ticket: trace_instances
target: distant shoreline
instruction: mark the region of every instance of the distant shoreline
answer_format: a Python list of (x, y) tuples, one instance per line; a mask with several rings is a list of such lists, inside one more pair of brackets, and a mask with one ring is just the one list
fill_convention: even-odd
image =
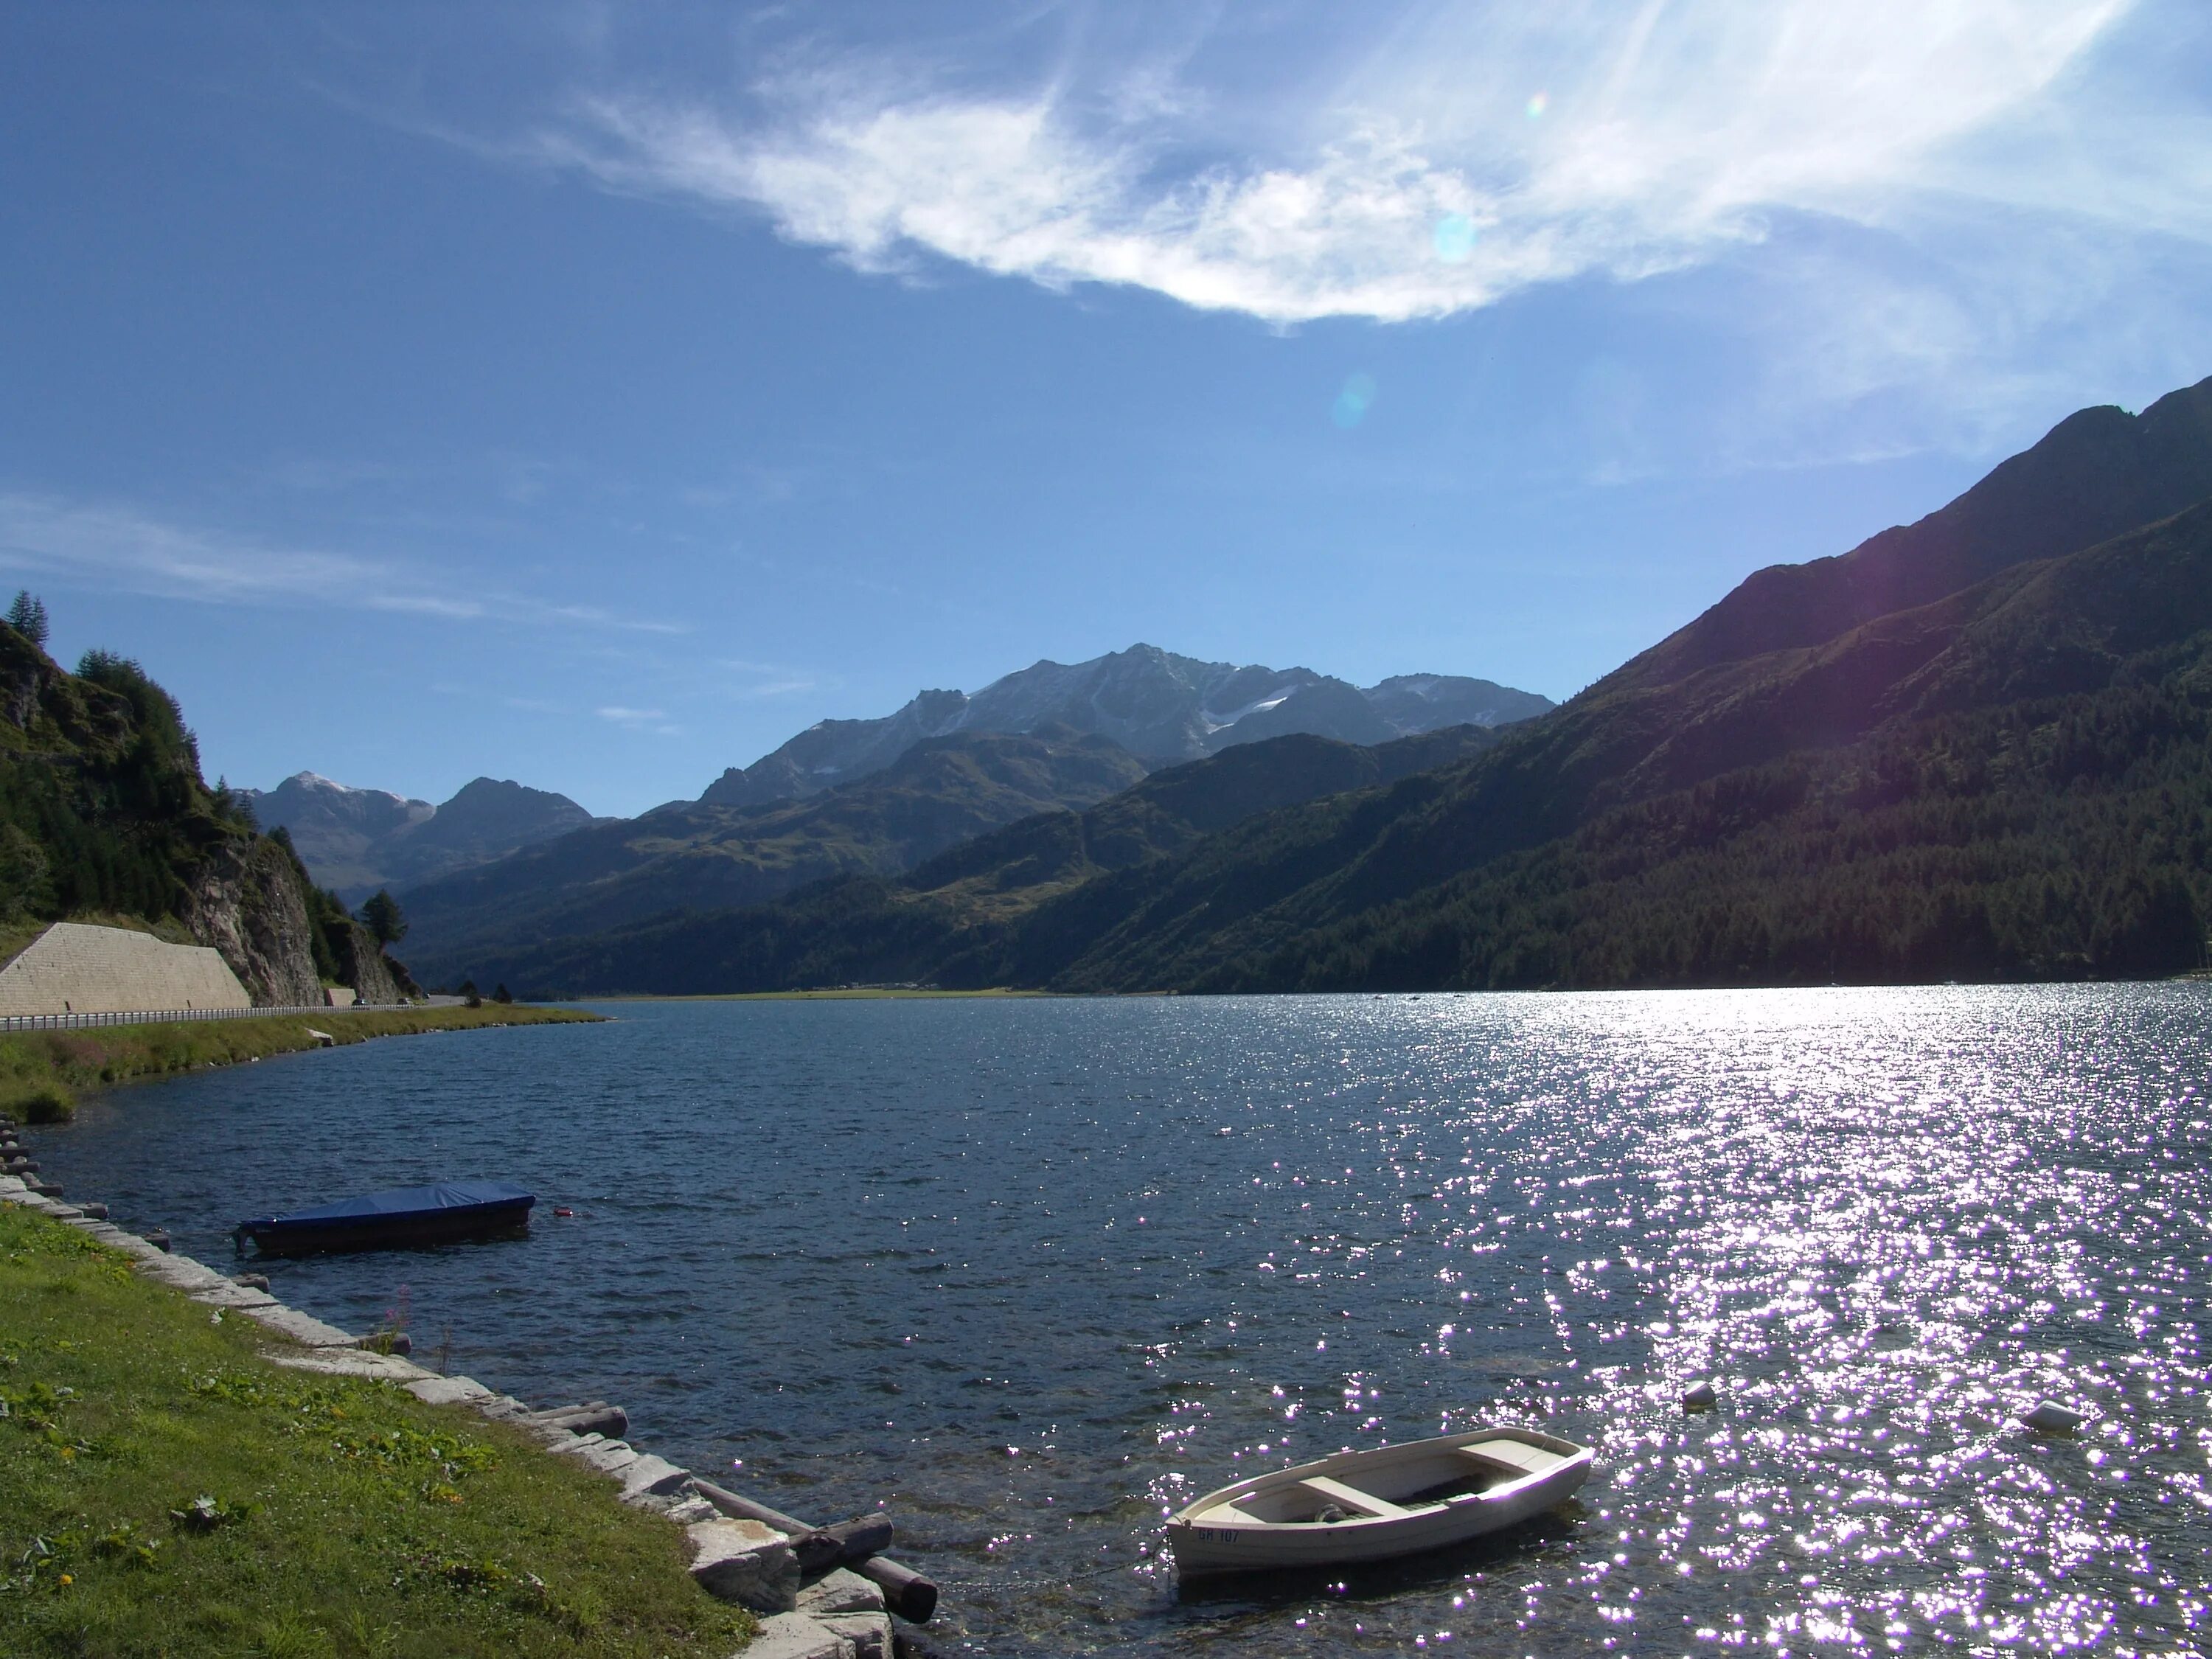
[(1066, 994), (1018, 988), (950, 989), (908, 988), (848, 988), (673, 995), (624, 994), (563, 999), (564, 1004), (824, 1000), (1032, 999), (1064, 997)]
[(0, 1035), (0, 1109), (20, 1109), (28, 1121), (68, 1117), (76, 1095), (223, 1066), (250, 1063), (272, 1056), (383, 1038), (513, 1025), (588, 1022), (602, 1018), (578, 1009), (488, 1004), (478, 1007), (416, 1006), (331, 1010), (323, 1015), (281, 1015), (201, 1022), (162, 1022), (62, 1030), (32, 1030)]

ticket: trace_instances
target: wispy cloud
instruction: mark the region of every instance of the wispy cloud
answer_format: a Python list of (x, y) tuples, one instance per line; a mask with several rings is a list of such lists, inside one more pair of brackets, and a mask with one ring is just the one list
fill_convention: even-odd
[(735, 695), (742, 699), (755, 700), (793, 696), (817, 690), (820, 683), (811, 678), (794, 678), (767, 682), (739, 689)]
[(642, 709), (615, 705), (599, 707), (596, 712), (601, 719), (619, 724), (636, 726), (665, 720), (667, 717), (665, 711), (658, 709)]
[(270, 605), (333, 605), (461, 622), (490, 620), (542, 625), (568, 624), (664, 635), (687, 632), (678, 624), (623, 617), (595, 606), (554, 603), (482, 584), (445, 581), (406, 562), (269, 542), (223, 531), (178, 524), (126, 505), (0, 490), (0, 566), (156, 597), (204, 603)]
[(728, 695), (744, 701), (763, 700), (793, 696), (837, 685), (835, 677), (826, 677), (807, 670), (775, 663), (726, 657), (715, 659), (715, 667), (747, 678), (750, 682), (730, 689)]
[(2162, 153), (2121, 110), (2097, 146), (2061, 141), (2069, 81), (2135, 0), (1544, 0), (1544, 3), (1404, 7), (1382, 41), (1299, 121), (1240, 137), (1231, 94), (1192, 80), (1198, 70), (1133, 80), (1126, 64), (1060, 64), (1043, 83), (976, 93), (907, 64), (781, 75), (731, 100), (604, 92), (580, 102), (574, 120), (537, 137), (532, 153), (617, 189), (764, 213), (781, 234), (872, 271), (904, 270), (927, 255), (1055, 287), (1092, 282), (1148, 288), (1196, 307), (1242, 312), (1281, 325), (1337, 315), (1400, 321), (1478, 308), (1532, 286), (1593, 274), (1628, 280), (1695, 264), (1765, 236), (1773, 214), (1819, 214), (1891, 225), (1937, 198), (2156, 224), (2165, 233), (2212, 240), (2201, 161)]

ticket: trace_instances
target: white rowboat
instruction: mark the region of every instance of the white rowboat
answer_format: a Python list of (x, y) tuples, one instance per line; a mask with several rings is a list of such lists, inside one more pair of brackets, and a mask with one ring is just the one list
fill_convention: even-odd
[(1179, 1575), (1322, 1566), (1385, 1559), (1451, 1545), (1513, 1525), (1559, 1504), (1587, 1480), (1595, 1450), (1534, 1430), (1495, 1428), (1370, 1450), (1349, 1451), (1243, 1481), (1210, 1493), (1173, 1516), (1167, 1525)]

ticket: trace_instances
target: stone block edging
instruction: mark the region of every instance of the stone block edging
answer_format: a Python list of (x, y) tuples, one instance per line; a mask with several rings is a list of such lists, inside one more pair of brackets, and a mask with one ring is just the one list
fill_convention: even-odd
[(489, 1419), (514, 1423), (551, 1454), (574, 1456), (620, 1485), (616, 1501), (653, 1513), (685, 1529), (694, 1553), (693, 1577), (705, 1592), (743, 1603), (764, 1616), (744, 1659), (890, 1659), (904, 1644), (894, 1637), (880, 1589), (842, 1568), (803, 1588), (790, 1536), (757, 1522), (730, 1520), (696, 1491), (691, 1472), (596, 1432), (580, 1436), (470, 1377), (443, 1376), (400, 1357), (361, 1347), (358, 1338), (226, 1277), (191, 1258), (173, 1255), (76, 1206), (33, 1192), (17, 1176), (0, 1176), (0, 1200), (64, 1223), (131, 1258), (135, 1270), (199, 1303), (252, 1319), (289, 1346), (263, 1349), (263, 1358), (290, 1370), (369, 1378), (397, 1384), (430, 1406), (470, 1407)]

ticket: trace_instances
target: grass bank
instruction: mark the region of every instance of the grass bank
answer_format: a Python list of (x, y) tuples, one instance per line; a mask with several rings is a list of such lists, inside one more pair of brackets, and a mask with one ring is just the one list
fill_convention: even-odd
[(0, 1109), (28, 1119), (65, 1114), (75, 1091), (299, 1051), (320, 1046), (310, 1028), (327, 1033), (340, 1046), (385, 1036), (505, 1025), (596, 1020), (600, 1017), (571, 1009), (487, 1004), (481, 1007), (418, 1007), (331, 1012), (326, 1015), (271, 1017), (0, 1034)]
[(709, 994), (679, 997), (592, 998), (592, 1001), (699, 1001), (911, 1000), (955, 1000), (1036, 998), (1055, 994), (1043, 991), (1004, 988), (980, 989), (950, 989), (887, 988), (860, 988)]
[(124, 1258), (70, 1229), (14, 1206), (0, 1209), (0, 1651), (24, 1656), (261, 1655), (266, 1659), (465, 1655), (729, 1656), (750, 1633), (748, 1616), (709, 1598), (690, 1580), (682, 1532), (662, 1519), (621, 1506), (605, 1480), (470, 1413), (422, 1406), (392, 1383), (289, 1372), (259, 1357), (269, 1335), (236, 1316), (212, 1323), (207, 1309), (131, 1273)]

